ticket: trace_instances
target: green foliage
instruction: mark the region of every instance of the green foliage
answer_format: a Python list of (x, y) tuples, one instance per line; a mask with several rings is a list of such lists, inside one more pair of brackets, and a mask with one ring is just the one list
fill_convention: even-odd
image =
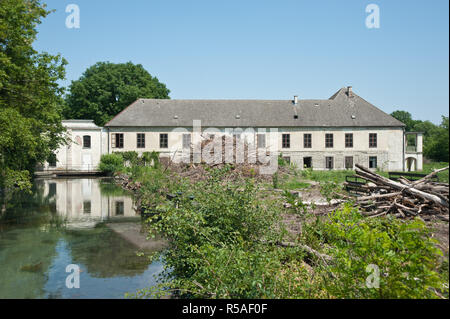
[[(61, 105), (63, 89), (58, 85), (58, 81), (64, 79), (66, 62), (60, 55), (54, 56), (47, 53), (37, 53), (32, 46), (37, 34), (36, 27), (50, 12), (45, 9), (45, 5), (38, 0), (2, 0), (0, 8), (0, 187), (6, 183), (6, 168), (20, 172), (33, 171), (36, 164), (42, 163), (50, 157), (55, 149), (64, 142), (62, 136), (63, 128), (61, 122)], [(8, 176), (24, 177), (24, 174), (11, 174), (10, 170)]]
[(448, 117), (442, 115), (442, 121), (440, 125), (436, 125), (429, 121), (413, 120), (410, 113), (403, 111), (396, 111), (390, 114), (405, 124), (406, 126), (405, 130), (408, 132), (414, 131), (419, 132), (423, 132), (424, 135), (423, 148), (424, 157), (437, 161), (442, 161), (449, 162), (449, 122)]
[(144, 166), (151, 165), (153, 165), (153, 167), (157, 168), (160, 166), (160, 162), (159, 159), (160, 155), (159, 152), (153, 151), (151, 153), (149, 152), (143, 152), (141, 159)]
[(131, 166), (139, 164), (138, 163), (139, 154), (135, 151), (127, 151), (125, 152), (120, 152), (121, 155), (124, 161), (125, 162)]
[(332, 199), (340, 197), (338, 195), (342, 190), (342, 184), (341, 184), (336, 181), (326, 181), (320, 183), (320, 191), (321, 195), (325, 197), (327, 201), (327, 202), (331, 202)]
[(354, 175), (354, 171), (352, 170), (321, 170), (305, 169), (301, 171), (301, 176), (306, 180), (310, 180), (320, 182), (334, 181), (335, 182), (344, 182), (346, 177), (347, 176)]
[[(449, 162), (432, 162), (430, 163), (424, 163), (423, 166), (423, 172), (424, 174), (428, 174), (436, 170), (437, 169), (443, 168), (449, 166)], [(449, 183), (449, 170), (447, 170), (437, 174), (438, 177), (440, 182), (444, 182)]]
[(99, 62), (86, 70), (78, 80), (72, 82), (69, 88), (70, 92), (66, 99), (67, 106), (64, 111), (65, 118), (82, 119), (93, 119), (97, 125), (102, 126), (128, 106), (139, 98), (145, 98), (168, 99), (170, 91), (157, 78), (150, 75), (140, 64), (136, 65), (130, 62), (116, 64), (108, 62)]
[(121, 154), (115, 153), (111, 154), (102, 154), (99, 166), (99, 170), (107, 174), (111, 175), (114, 173), (124, 172), (124, 160)]
[[(168, 287), (174, 286), (185, 295), (199, 297), (212, 296), (220, 298), (261, 296), (262, 276), (266, 271), (277, 252), (258, 243), (260, 239), (271, 240), (279, 235), (274, 225), (278, 219), (279, 210), (275, 204), (257, 199), (258, 189), (251, 179), (234, 183), (223, 183), (223, 177), (228, 168), (222, 169), (210, 169), (208, 180), (192, 184), (181, 183), (178, 187), (177, 197), (171, 201), (165, 200), (161, 197), (152, 196), (153, 202), (146, 202), (150, 215), (156, 211), (162, 212), (149, 219), (150, 228), (170, 238), (171, 248), (165, 252), (166, 271), (162, 279)], [(146, 194), (154, 194), (154, 189), (146, 185), (144, 190)], [(146, 179), (150, 183), (152, 179)]]
[[(142, 206), (148, 218), (149, 236), (159, 233), (169, 238), (169, 249), (152, 257), (156, 259), (162, 258), (165, 264), (165, 270), (160, 276), (158, 285), (127, 296), (141, 298), (166, 296), (190, 298), (435, 298), (440, 294), (448, 297), (448, 290), (443, 284), (448, 282), (448, 272), (443, 271), (440, 262), (441, 254), (424, 223), (419, 220), (407, 221), (390, 218), (365, 218), (351, 203), (325, 217), (313, 214), (300, 198), (285, 190), (282, 197), (261, 196), (258, 185), (252, 178), (227, 183), (224, 178), (230, 167), (208, 169), (208, 178), (204, 181), (193, 183), (179, 179), (162, 169), (138, 165), (129, 168), (133, 181), (141, 183), (140, 191)], [(287, 202), (291, 204), (285, 213), (298, 215), (301, 221), (301, 233), (287, 233), (281, 218), (281, 202)], [(380, 271), (380, 288), (367, 288), (366, 281), (371, 274), (367, 270), (367, 265), (376, 265)], [(312, 254), (302, 246), (307, 245), (320, 253), (329, 255), (333, 258), (329, 262)], [(336, 191), (336, 182), (331, 182), (325, 186), (331, 194)], [(293, 245), (289, 247), (281, 247), (276, 244), (288, 239)]]
[[(436, 298), (435, 289), (442, 289), (442, 282), (436, 270), (442, 252), (435, 247), (436, 241), (430, 237), (429, 231), (424, 222), (418, 219), (413, 221), (404, 221), (393, 218), (365, 218), (356, 209), (347, 204), (343, 209), (336, 210), (329, 217), (329, 221), (322, 224), (326, 241), (333, 244), (333, 248), (329, 250), (335, 260), (328, 270), (335, 275), (324, 283), (329, 293), (338, 298)], [(368, 265), (376, 265), (380, 271), (380, 277), (379, 288), (367, 288), (365, 282), (369, 274), (366, 270)]]

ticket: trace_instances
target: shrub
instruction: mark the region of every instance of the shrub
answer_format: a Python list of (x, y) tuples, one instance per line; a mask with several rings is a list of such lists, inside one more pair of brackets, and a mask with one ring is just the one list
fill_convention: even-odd
[(110, 175), (116, 173), (124, 171), (124, 162), (123, 158), (120, 154), (114, 153), (112, 154), (105, 154), (101, 156), (101, 158), (99, 166), (100, 171)]
[[(393, 217), (385, 218), (365, 218), (356, 209), (347, 204), (343, 209), (336, 210), (329, 217), (329, 221), (322, 224), (324, 238), (327, 243), (332, 243), (333, 247), (330, 252), (336, 260), (327, 270), (327, 274), (334, 273), (334, 278), (330, 276), (324, 281), (327, 291), (334, 296), (340, 298), (437, 298), (435, 290), (442, 288), (443, 282), (436, 271), (442, 253), (436, 246), (436, 241), (430, 237), (430, 231), (422, 220), (404, 221)], [(380, 272), (379, 281), (379, 288), (366, 288), (366, 280), (369, 275), (367, 267), (374, 264)]]

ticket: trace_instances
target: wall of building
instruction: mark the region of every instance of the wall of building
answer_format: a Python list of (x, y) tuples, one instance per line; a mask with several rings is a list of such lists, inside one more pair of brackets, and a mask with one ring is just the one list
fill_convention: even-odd
[[(50, 170), (77, 170), (90, 171), (95, 170), (100, 162), (101, 155), (107, 152), (107, 139), (108, 137), (105, 129), (97, 126), (91, 121), (77, 120), (71, 120), (62, 122), (66, 129), (66, 137), (69, 143), (60, 147), (56, 153), (56, 166), (46, 163), (43, 169)], [(83, 145), (83, 136), (91, 136), (91, 146), (88, 148)]]
[[(344, 169), (344, 158), (352, 155), (354, 164), (358, 163), (369, 167), (369, 157), (376, 156), (379, 170), (403, 170), (403, 128), (279, 128), (275, 134), (268, 134), (270, 129), (260, 129), (257, 133), (266, 132), (266, 147), (284, 155), (299, 167), (303, 167), (303, 157), (312, 157), (313, 169), (325, 169), (325, 157), (329, 156), (334, 158), (334, 169)], [(147, 151), (158, 151), (163, 156), (171, 156), (176, 152), (181, 155), (182, 147), (182, 135), (187, 132), (192, 133), (192, 128), (128, 128), (109, 128), (109, 152), (120, 151), (136, 151), (140, 153)], [(124, 137), (124, 148), (113, 148), (111, 134), (122, 133)], [(234, 132), (240, 133), (242, 138), (255, 143), (255, 131), (251, 129), (243, 129)], [(220, 135), (231, 132), (226, 129), (202, 128), (202, 136), (210, 134)], [(160, 148), (159, 137), (162, 132), (168, 134), (168, 148)], [(303, 136), (306, 132), (312, 135), (312, 148), (304, 148)], [(137, 148), (137, 133), (145, 133), (145, 148)], [(353, 148), (345, 148), (345, 133), (353, 133)], [(369, 133), (377, 133), (377, 148), (369, 147)], [(325, 137), (327, 133), (333, 134), (333, 148), (325, 148)], [(282, 134), (290, 134), (290, 148), (282, 148)], [(201, 140), (201, 134), (192, 134), (193, 145)]]

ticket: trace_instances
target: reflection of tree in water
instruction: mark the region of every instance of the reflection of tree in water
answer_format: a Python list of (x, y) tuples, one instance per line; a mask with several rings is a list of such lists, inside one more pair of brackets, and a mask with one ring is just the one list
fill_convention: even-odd
[(100, 180), (99, 185), (99, 186), (102, 196), (112, 196), (112, 197), (116, 196), (120, 197), (121, 196), (131, 196), (131, 193), (125, 190), (119, 186), (115, 184), (112, 180), (108, 179), (104, 179), (106, 180)]
[(0, 216), (0, 298), (38, 298), (44, 295), (43, 287), (47, 280), (46, 273), (51, 264), (52, 260), (56, 256), (55, 248), (60, 236), (60, 219), (56, 212), (55, 198), (51, 192), (44, 197), (43, 181), (35, 181), (31, 193), (25, 192), (16, 192), (8, 198), (2, 197), (0, 201), (5, 206), (5, 211)]
[(148, 268), (150, 261), (145, 257), (136, 255), (138, 248), (121, 237), (104, 225), (100, 225), (94, 229), (78, 231), (68, 231), (65, 237), (70, 248), (74, 264), (84, 264), (91, 276), (102, 278), (120, 276), (132, 276), (141, 274)]
[(47, 196), (44, 196), (44, 185), (42, 180), (37, 180), (33, 185), (31, 193), (25, 192), (15, 192), (14, 195), (7, 199), (3, 197), (0, 198), (0, 203), (5, 205), (5, 211), (0, 216), (0, 233), (12, 227), (42, 227), (43, 225), (54, 226), (60, 226), (61, 220), (56, 212), (56, 204), (54, 195), (51, 191)]

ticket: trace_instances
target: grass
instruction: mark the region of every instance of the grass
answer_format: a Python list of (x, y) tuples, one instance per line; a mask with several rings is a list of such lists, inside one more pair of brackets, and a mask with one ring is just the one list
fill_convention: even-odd
[[(423, 165), (423, 173), (428, 174), (432, 172), (436, 169), (443, 168), (450, 165), (449, 164), (448, 162), (433, 162), (431, 163), (427, 163)], [(437, 174), (440, 182), (444, 182), (449, 183), (449, 169), (445, 171)]]

